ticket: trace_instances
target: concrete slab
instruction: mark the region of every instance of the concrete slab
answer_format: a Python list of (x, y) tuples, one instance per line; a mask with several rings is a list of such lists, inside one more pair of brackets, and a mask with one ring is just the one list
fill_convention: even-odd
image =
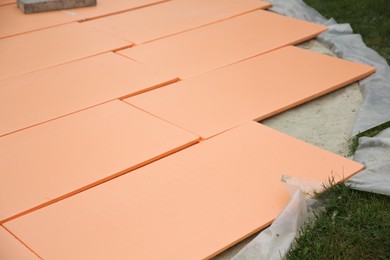
[(1, 175), (0, 190), (0, 222), (55, 202), (128, 172), (197, 142), (198, 137), (130, 106), (120, 101), (114, 101), (74, 114), (22, 131), (0, 138), (0, 171)]
[(70, 259), (79, 258), (108, 259), (118, 256), (125, 259), (207, 259), (267, 225), (275, 218), (288, 200), (289, 196), (280, 180), (283, 174), (325, 182), (332, 174), (339, 181), (350, 176), (364, 167), (357, 163), (302, 142), (257, 123), (250, 122), (141, 168), (133, 172), (110, 181), (69, 198), (8, 222), (4, 225), (41, 254), (44, 259)]
[(287, 45), (307, 40), (327, 29), (325, 26), (298, 20), (275, 14), (268, 11), (258, 10), (240, 16), (176, 35), (120, 51), (118, 53), (148, 65), (153, 66), (159, 69), (169, 71), (175, 74), (181, 78), (187, 78), (231, 64)]
[(72, 23), (38, 31), (33, 33), (20, 35), (13, 37), (5, 38), (0, 40), (0, 68), (0, 80), (23, 74), (48, 68), (81, 59), (113, 50), (131, 46), (132, 44), (121, 39), (106, 34), (89, 27), (86, 27), (79, 23)]
[(369, 66), (351, 62), (301, 49), (293, 46), (289, 46), (210, 72), (146, 93), (126, 99), (125, 101), (146, 111), (196, 134), (205, 139), (248, 121), (264, 119), (347, 85), (373, 73), (375, 69)]
[(92, 57), (58, 66), (53, 68), (18, 76), (0, 81), (0, 127), (0, 136), (4, 135), (51, 120), (116, 99), (134, 95), (157, 88), (169, 83), (176, 81), (176, 77), (154, 71), (146, 66), (110, 52)]
[(95, 6), (97, 2), (96, 0), (76, 0), (78, 1), (72, 0), (17, 0), (17, 6), (26, 14), (42, 12), (46, 12), (50, 11), (67, 9), (85, 7), (91, 6)]
[(182, 0), (178, 1), (172, 1), (144, 8), (102, 18), (87, 22), (86, 24), (109, 34), (117, 36), (135, 43), (139, 44), (154, 40), (171, 35), (229, 18), (261, 8), (266, 8), (271, 5), (263, 1), (255, 0)]

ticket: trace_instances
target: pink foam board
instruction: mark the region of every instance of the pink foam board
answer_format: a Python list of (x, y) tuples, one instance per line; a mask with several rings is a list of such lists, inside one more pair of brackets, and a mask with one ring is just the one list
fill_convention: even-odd
[(9, 5), (13, 4), (17, 1), (13, 0), (0, 0), (0, 6)]
[(0, 138), (0, 175), (2, 180), (0, 184), (0, 222), (25, 213), (67, 197), (137, 168), (197, 142), (198, 137), (193, 135), (130, 106), (120, 101), (113, 101), (108, 103), (19, 132)]
[(131, 43), (84, 26), (78, 23), (72, 23), (27, 34), (19, 35), (14, 37), (6, 38), (0, 40), (0, 68), (0, 80), (51, 67), (117, 49), (130, 46)]
[(183, 33), (117, 52), (120, 54), (141, 62), (162, 69), (170, 71), (182, 78), (186, 78), (212, 70), (224, 66), (291, 44), (306, 40), (313, 37), (326, 29), (324, 26), (290, 18), (263, 10), (258, 10), (230, 19)]
[[(99, 0), (96, 6), (64, 10), (46, 12), (29, 14), (25, 14), (14, 4), (0, 7), (0, 33), (0, 38), (6, 37), (29, 32), (51, 27), (75, 21), (81, 21), (95, 18), (117, 13), (123, 12), (142, 7), (158, 3), (165, 2), (160, 0)], [(10, 3), (15, 3), (15, 1), (7, 0), (0, 0), (0, 5)]]
[(115, 99), (136, 94), (156, 88), (176, 80), (174, 76), (154, 71), (146, 66), (112, 53), (107, 53), (69, 63), (52, 68), (11, 78), (0, 82), (0, 128), (0, 136), (29, 127)]
[(316, 53), (296, 47), (289, 46), (248, 60), (188, 79), (157, 90), (127, 99), (125, 101), (159, 117), (171, 122), (203, 137), (207, 138), (227, 130), (244, 122), (263, 119), (337, 89), (367, 76), (375, 71), (372, 67)]
[(0, 227), (0, 253), (1, 259), (12, 260), (29, 260), (36, 259), (34, 260), (40, 259), (24, 245), (11, 234), (1, 226)]
[(221, 20), (229, 18), (261, 8), (267, 8), (271, 4), (257, 0), (181, 0), (179, 1), (170, 1), (162, 4), (127, 12), (98, 19), (85, 23), (91, 26), (102, 31), (122, 38), (138, 44), (175, 34), (191, 29), (202, 26)]
[(15, 4), (0, 7), (0, 24), (3, 24), (0, 27), (0, 39), (2, 38), (33, 31), (50, 27), (75, 21), (75, 17), (71, 15), (62, 11), (55, 11), (39, 13), (28, 14), (24, 14)]
[(79, 20), (88, 20), (110, 15), (127, 11), (140, 8), (147, 8), (155, 4), (159, 4), (171, 0), (99, 0), (98, 4), (94, 7), (78, 8), (69, 10), (68, 13), (74, 16)]
[(290, 198), (280, 180), (283, 175), (287, 175), (325, 182), (334, 174), (336, 181), (344, 179), (362, 169), (362, 165), (337, 155), (324, 151), (254, 122), (250, 122), (148, 165), (128, 174), (93, 188), (67, 199), (8, 222), (5, 226), (41, 253), (43, 258), (52, 259), (70, 259), (79, 258), (108, 259), (116, 257), (127, 259), (206, 259), (215, 255), (251, 234), (269, 225)]

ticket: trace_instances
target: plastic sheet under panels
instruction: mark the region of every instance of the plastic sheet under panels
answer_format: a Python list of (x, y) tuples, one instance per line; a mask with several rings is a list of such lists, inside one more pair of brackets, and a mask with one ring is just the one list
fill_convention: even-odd
[(283, 174), (325, 182), (333, 174), (337, 181), (348, 177), (362, 169), (362, 165), (294, 139), (254, 122), (241, 126), (148, 165), (128, 174), (67, 199), (6, 223), (7, 227), (45, 259), (109, 259), (119, 256), (124, 259), (203, 259), (214, 255), (256, 231), (268, 225), (278, 214), (290, 197), (280, 181)]
[[(74, 21), (80, 21), (126, 11), (148, 5), (159, 3), (165, 1), (151, 0), (99, 0), (97, 5), (93, 7), (87, 7), (57, 11), (53, 11), (41, 13), (25, 14), (14, 5), (4, 6), (0, 7), (0, 27), (0, 38), (4, 37), (28, 32), (50, 27)], [(0, 0), (0, 6), (2, 1), (6, 2), (8, 0)]]
[(112, 53), (107, 53), (78, 61), (65, 64), (49, 69), (23, 75), (0, 81), (0, 136), (75, 112), (96, 105), (118, 98), (131, 95), (152, 89), (176, 80), (176, 77), (156, 72), (141, 64)]
[(104, 32), (109, 33), (138, 44), (164, 37), (224, 19), (239, 15), (256, 9), (270, 7), (269, 3), (264, 2), (257, 0), (182, 0), (178, 1), (171, 1), (161, 4), (120, 14), (110, 16), (88, 22), (87, 24)]
[(146, 93), (126, 99), (125, 101), (159, 117), (197, 134), (204, 138), (210, 137), (250, 120), (265, 118), (329, 92), (365, 77), (374, 71), (373, 67), (347, 61), (323, 55), (295, 47), (289, 46), (245, 61), (210, 72)]
[(0, 138), (0, 169), (2, 181), (0, 183), (0, 222), (40, 205), (52, 203), (62, 197), (73, 194), (114, 177), (197, 142), (197, 137), (130, 106), (120, 101), (114, 101), (19, 132)]
[(286, 17), (262, 10), (258, 10), (253, 12), (177, 35), (132, 48), (123, 50), (119, 52), (121, 54), (146, 64), (154, 66), (158, 68), (170, 71), (182, 78), (186, 78), (224, 66), (290, 44), (296, 43), (313, 37), (327, 28), (321, 25), (306, 22)]
[(1, 259), (8, 260), (29, 260), (27, 259), (35, 260), (39, 258), (33, 253), (25, 246), (13, 236), (1, 226), (0, 227), (0, 255)]
[(51, 67), (72, 61), (132, 45), (128, 42), (114, 37), (84, 26), (78, 23), (73, 23), (39, 31), (29, 34), (25, 34), (0, 40), (0, 79), (8, 78), (14, 76)]

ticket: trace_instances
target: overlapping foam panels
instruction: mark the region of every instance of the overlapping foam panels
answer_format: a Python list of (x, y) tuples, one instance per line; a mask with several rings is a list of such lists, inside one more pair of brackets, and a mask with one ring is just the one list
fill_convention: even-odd
[[(98, 4), (93, 7), (88, 7), (76, 9), (72, 9), (61, 11), (56, 11), (41, 13), (30, 14), (26, 15), (13, 4), (13, 5), (4, 6), (0, 7), (0, 32), (0, 38), (4, 37), (28, 32), (50, 27), (74, 21), (81, 21), (95, 18), (117, 13), (123, 12), (137, 8), (158, 3), (165, 2), (161, 0), (99, 0)], [(0, 6), (2, 1), (7, 2), (9, 0), (0, 0)]]
[(16, 133), (0, 138), (0, 170), (1, 174), (0, 191), (0, 222), (41, 205), (46, 205), (119, 175), (197, 142), (198, 137), (182, 130), (128, 105), (120, 101), (113, 101), (108, 103)]
[(110, 52), (74, 62), (69, 63), (52, 68), (7, 79), (0, 82), (0, 136), (69, 114), (96, 105), (118, 98), (136, 94), (145, 91), (176, 81), (175, 77), (154, 71), (145, 66)]
[(257, 0), (181, 0), (179, 1), (171, 1), (150, 7), (110, 16), (88, 22), (87, 24), (104, 32), (109, 33), (138, 44), (164, 37), (221, 20), (261, 8), (266, 8), (271, 4)]
[(40, 259), (33, 253), (24, 245), (13, 236), (1, 226), (0, 227), (0, 257), (1, 259), (10, 260), (25, 260)]
[(84, 26), (78, 23), (72, 23), (43, 30), (28, 34), (19, 35), (14, 37), (6, 38), (0, 40), (0, 68), (0, 80), (6, 78), (62, 64), (124, 47), (132, 45), (131, 43)]
[(33, 31), (58, 25), (70, 22), (75, 20), (74, 16), (67, 13), (61, 11), (49, 12), (33, 14), (26, 15), (15, 5), (9, 5), (0, 7), (0, 38)]
[(289, 198), (280, 180), (283, 174), (324, 182), (333, 175), (336, 181), (346, 178), (362, 169), (362, 165), (337, 155), (324, 151), (254, 122), (250, 122), (236, 128), (145, 166), (133, 172), (54, 204), (6, 223), (5, 226), (27, 243), (45, 259), (109, 259), (116, 257), (127, 259), (204, 259), (216, 254), (258, 230), (267, 226), (279, 213)]
[(97, 6), (93, 7), (82, 8), (67, 10), (70, 14), (78, 18), (78, 20), (82, 19), (84, 20), (88, 20), (110, 15), (131, 10), (139, 8), (148, 7), (151, 5), (162, 3), (171, 0), (112, 0), (98, 0)]
[(289, 46), (254, 58), (182, 81), (163, 88), (126, 99), (125, 101), (201, 136), (207, 138), (250, 120), (265, 118), (339, 88), (366, 76), (375, 71), (373, 67), (351, 62), (301, 49), (297, 47)]
[(17, 2), (14, 0), (0, 0), (0, 6), (9, 5), (14, 4)]
[(138, 46), (120, 51), (119, 53), (126, 56), (144, 63), (155, 66), (160, 69), (171, 71), (182, 78), (186, 78), (246, 59), (277, 48), (311, 38), (327, 28), (323, 26), (290, 18), (262, 10), (258, 10), (253, 12), (193, 30)]

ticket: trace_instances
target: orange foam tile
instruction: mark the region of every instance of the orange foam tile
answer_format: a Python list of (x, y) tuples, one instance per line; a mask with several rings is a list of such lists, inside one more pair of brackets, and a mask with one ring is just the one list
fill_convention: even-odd
[(175, 77), (154, 71), (143, 65), (112, 53), (108, 53), (69, 63), (52, 68), (11, 78), (0, 82), (0, 128), (0, 136), (7, 134), (93, 106), (115, 99), (140, 93), (176, 81)]
[(172, 1), (150, 7), (110, 16), (94, 20), (86, 23), (92, 27), (138, 44), (164, 37), (208, 24), (235, 16), (261, 8), (267, 8), (271, 4), (257, 0), (181, 0), (179, 1)]
[[(4, 6), (0, 8), (0, 34), (0, 38), (38, 30), (55, 26), (74, 21), (81, 21), (95, 18), (126, 11), (166, 1), (167, 0), (99, 0), (98, 4), (93, 7), (89, 7), (55, 11), (30, 14), (25, 14), (14, 5)], [(16, 1), (0, 0), (0, 4), (1, 6), (3, 1), (5, 3), (14, 2)]]
[(1, 226), (0, 227), (0, 257), (1, 259), (10, 260), (21, 260), (40, 259), (33, 253), (25, 246), (13, 236)]
[(72, 23), (27, 34), (18, 35), (14, 37), (6, 38), (0, 40), (0, 68), (0, 79), (7, 78), (18, 75), (47, 68), (109, 51), (132, 45), (131, 43), (84, 26), (78, 23)]
[(2, 38), (14, 35), (37, 30), (54, 26), (70, 22), (76, 20), (73, 16), (66, 13), (62, 11), (55, 11), (38, 13), (28, 14), (24, 14), (15, 4), (0, 7), (0, 24), (3, 24), (0, 27), (0, 38)]
[(337, 89), (350, 83), (358, 80), (370, 74), (374, 71), (373, 67), (355, 63), (323, 55), (295, 47), (289, 46), (230, 66), (194, 77), (175, 84), (130, 98), (125, 101), (201, 136), (207, 138), (250, 120), (263, 119)]
[(0, 0), (0, 6), (9, 5), (16, 3), (16, 1), (14, 0)]
[(65, 11), (74, 16), (79, 20), (88, 20), (110, 15), (127, 11), (144, 7), (148, 7), (152, 5), (162, 3), (171, 0), (111, 0), (99, 0), (96, 6), (93, 7), (79, 8), (67, 10)]
[(171, 125), (120, 101), (113, 101), (108, 103), (19, 132), (0, 138), (0, 174), (1, 178), (0, 187), (0, 222), (24, 213), (38, 207), (46, 205), (120, 175), (198, 141), (198, 137)]
[(119, 52), (120, 54), (150, 65), (173, 72), (182, 78), (186, 78), (246, 59), (283, 46), (306, 40), (316, 35), (327, 28), (324, 26), (290, 18), (263, 10), (259, 10), (253, 12), (177, 35), (132, 48), (123, 50)]
[(334, 174), (336, 181), (348, 177), (362, 169), (362, 165), (292, 138), (257, 123), (250, 122), (162, 159), (121, 177), (67, 199), (6, 223), (5, 226), (41, 253), (43, 258), (52, 259), (72, 259), (77, 258), (110, 259), (115, 256), (125, 259), (206, 259), (218, 253), (253, 233), (269, 225), (290, 198), (281, 182), (282, 174), (325, 182)]

